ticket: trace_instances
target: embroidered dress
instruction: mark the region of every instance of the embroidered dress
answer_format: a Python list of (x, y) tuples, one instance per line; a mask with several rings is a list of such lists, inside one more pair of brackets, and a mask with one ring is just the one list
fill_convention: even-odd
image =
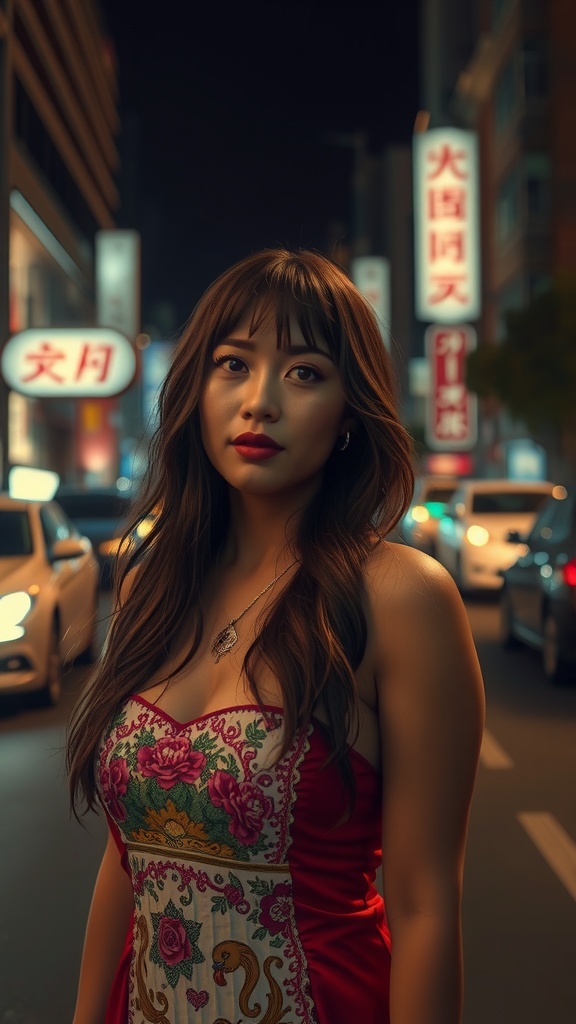
[(346, 820), (347, 794), (338, 768), (324, 765), (327, 749), (323, 725), (315, 721), (307, 736), (298, 736), (285, 756), (276, 761), (284, 725), (280, 708), (232, 707), (181, 725), (139, 696), (125, 703), (103, 738), (98, 761), (98, 789), (134, 889), (134, 917), (109, 1000), (106, 1024), (238, 1024), (249, 1021), (258, 1024), (382, 1024), (388, 1022), (389, 939), (382, 900), (372, 884), (380, 858), (380, 790), (378, 774), (359, 754), (349, 754), (358, 790), (354, 810)]

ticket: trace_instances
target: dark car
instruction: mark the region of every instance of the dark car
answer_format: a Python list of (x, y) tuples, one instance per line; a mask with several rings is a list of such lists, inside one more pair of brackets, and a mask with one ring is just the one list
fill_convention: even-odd
[(113, 566), (119, 547), (119, 540), (126, 526), (130, 511), (131, 501), (128, 496), (120, 494), (115, 488), (83, 489), (61, 486), (56, 495), (56, 499), (82, 535), (90, 539), (101, 569), (101, 587), (108, 588), (111, 583)]
[[(502, 572), (504, 582), (501, 594), (500, 614), (501, 618), (501, 641), (506, 648), (523, 644), (539, 649), (542, 653), (544, 672), (551, 682), (576, 682), (576, 484), (567, 488), (555, 487), (529, 533), (524, 539), (526, 551), (511, 567)], [(515, 534), (510, 540), (520, 540)]]

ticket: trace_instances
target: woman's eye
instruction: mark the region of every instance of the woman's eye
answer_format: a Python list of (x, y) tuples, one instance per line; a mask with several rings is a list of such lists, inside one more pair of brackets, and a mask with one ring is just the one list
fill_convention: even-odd
[(223, 355), (214, 359), (214, 366), (221, 366), (233, 373), (237, 373), (246, 368), (246, 365), (242, 359), (231, 355)]
[(308, 382), (322, 379), (320, 373), (313, 367), (306, 365), (302, 365), (292, 368), (289, 372), (288, 376), (292, 376), (292, 378), (302, 382)]

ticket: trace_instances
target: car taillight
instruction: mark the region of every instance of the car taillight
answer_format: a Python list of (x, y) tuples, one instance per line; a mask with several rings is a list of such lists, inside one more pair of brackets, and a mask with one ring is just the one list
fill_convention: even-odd
[(570, 586), (576, 587), (576, 557), (567, 562), (562, 568), (562, 574), (565, 583)]

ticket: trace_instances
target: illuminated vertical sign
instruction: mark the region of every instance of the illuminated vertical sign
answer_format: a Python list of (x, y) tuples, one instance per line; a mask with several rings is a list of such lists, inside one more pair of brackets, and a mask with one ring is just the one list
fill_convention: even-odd
[(413, 134), (414, 221), (415, 247), (415, 295), (416, 315), (419, 320), (437, 323), (451, 323), (477, 319), (480, 313), (479, 195), (477, 139), (475, 133), (454, 128), (441, 128)]
[(449, 451), (467, 450), (473, 446), (477, 438), (477, 398), (467, 390), (465, 382), (466, 360), (468, 355), (476, 346), (476, 332), (469, 326), (434, 326), (428, 328), (425, 335), (426, 351), (430, 368), (430, 391), (427, 401), (426, 441), (431, 449)]
[(96, 257), (96, 289), (97, 323), (101, 326), (113, 328), (125, 334), (130, 340), (134, 340), (140, 329), (140, 235), (134, 230), (102, 230), (96, 233), (95, 249)]
[(387, 259), (377, 256), (364, 256), (354, 258), (351, 263), (351, 276), (355, 285), (368, 301), (376, 314), (385, 345), (389, 348), (389, 336), (391, 319), (390, 284), (390, 265)]
[(158, 402), (160, 389), (170, 368), (175, 348), (173, 343), (162, 341), (155, 341), (142, 351), (142, 417), (148, 433), (154, 433), (159, 423), (159, 413)]

